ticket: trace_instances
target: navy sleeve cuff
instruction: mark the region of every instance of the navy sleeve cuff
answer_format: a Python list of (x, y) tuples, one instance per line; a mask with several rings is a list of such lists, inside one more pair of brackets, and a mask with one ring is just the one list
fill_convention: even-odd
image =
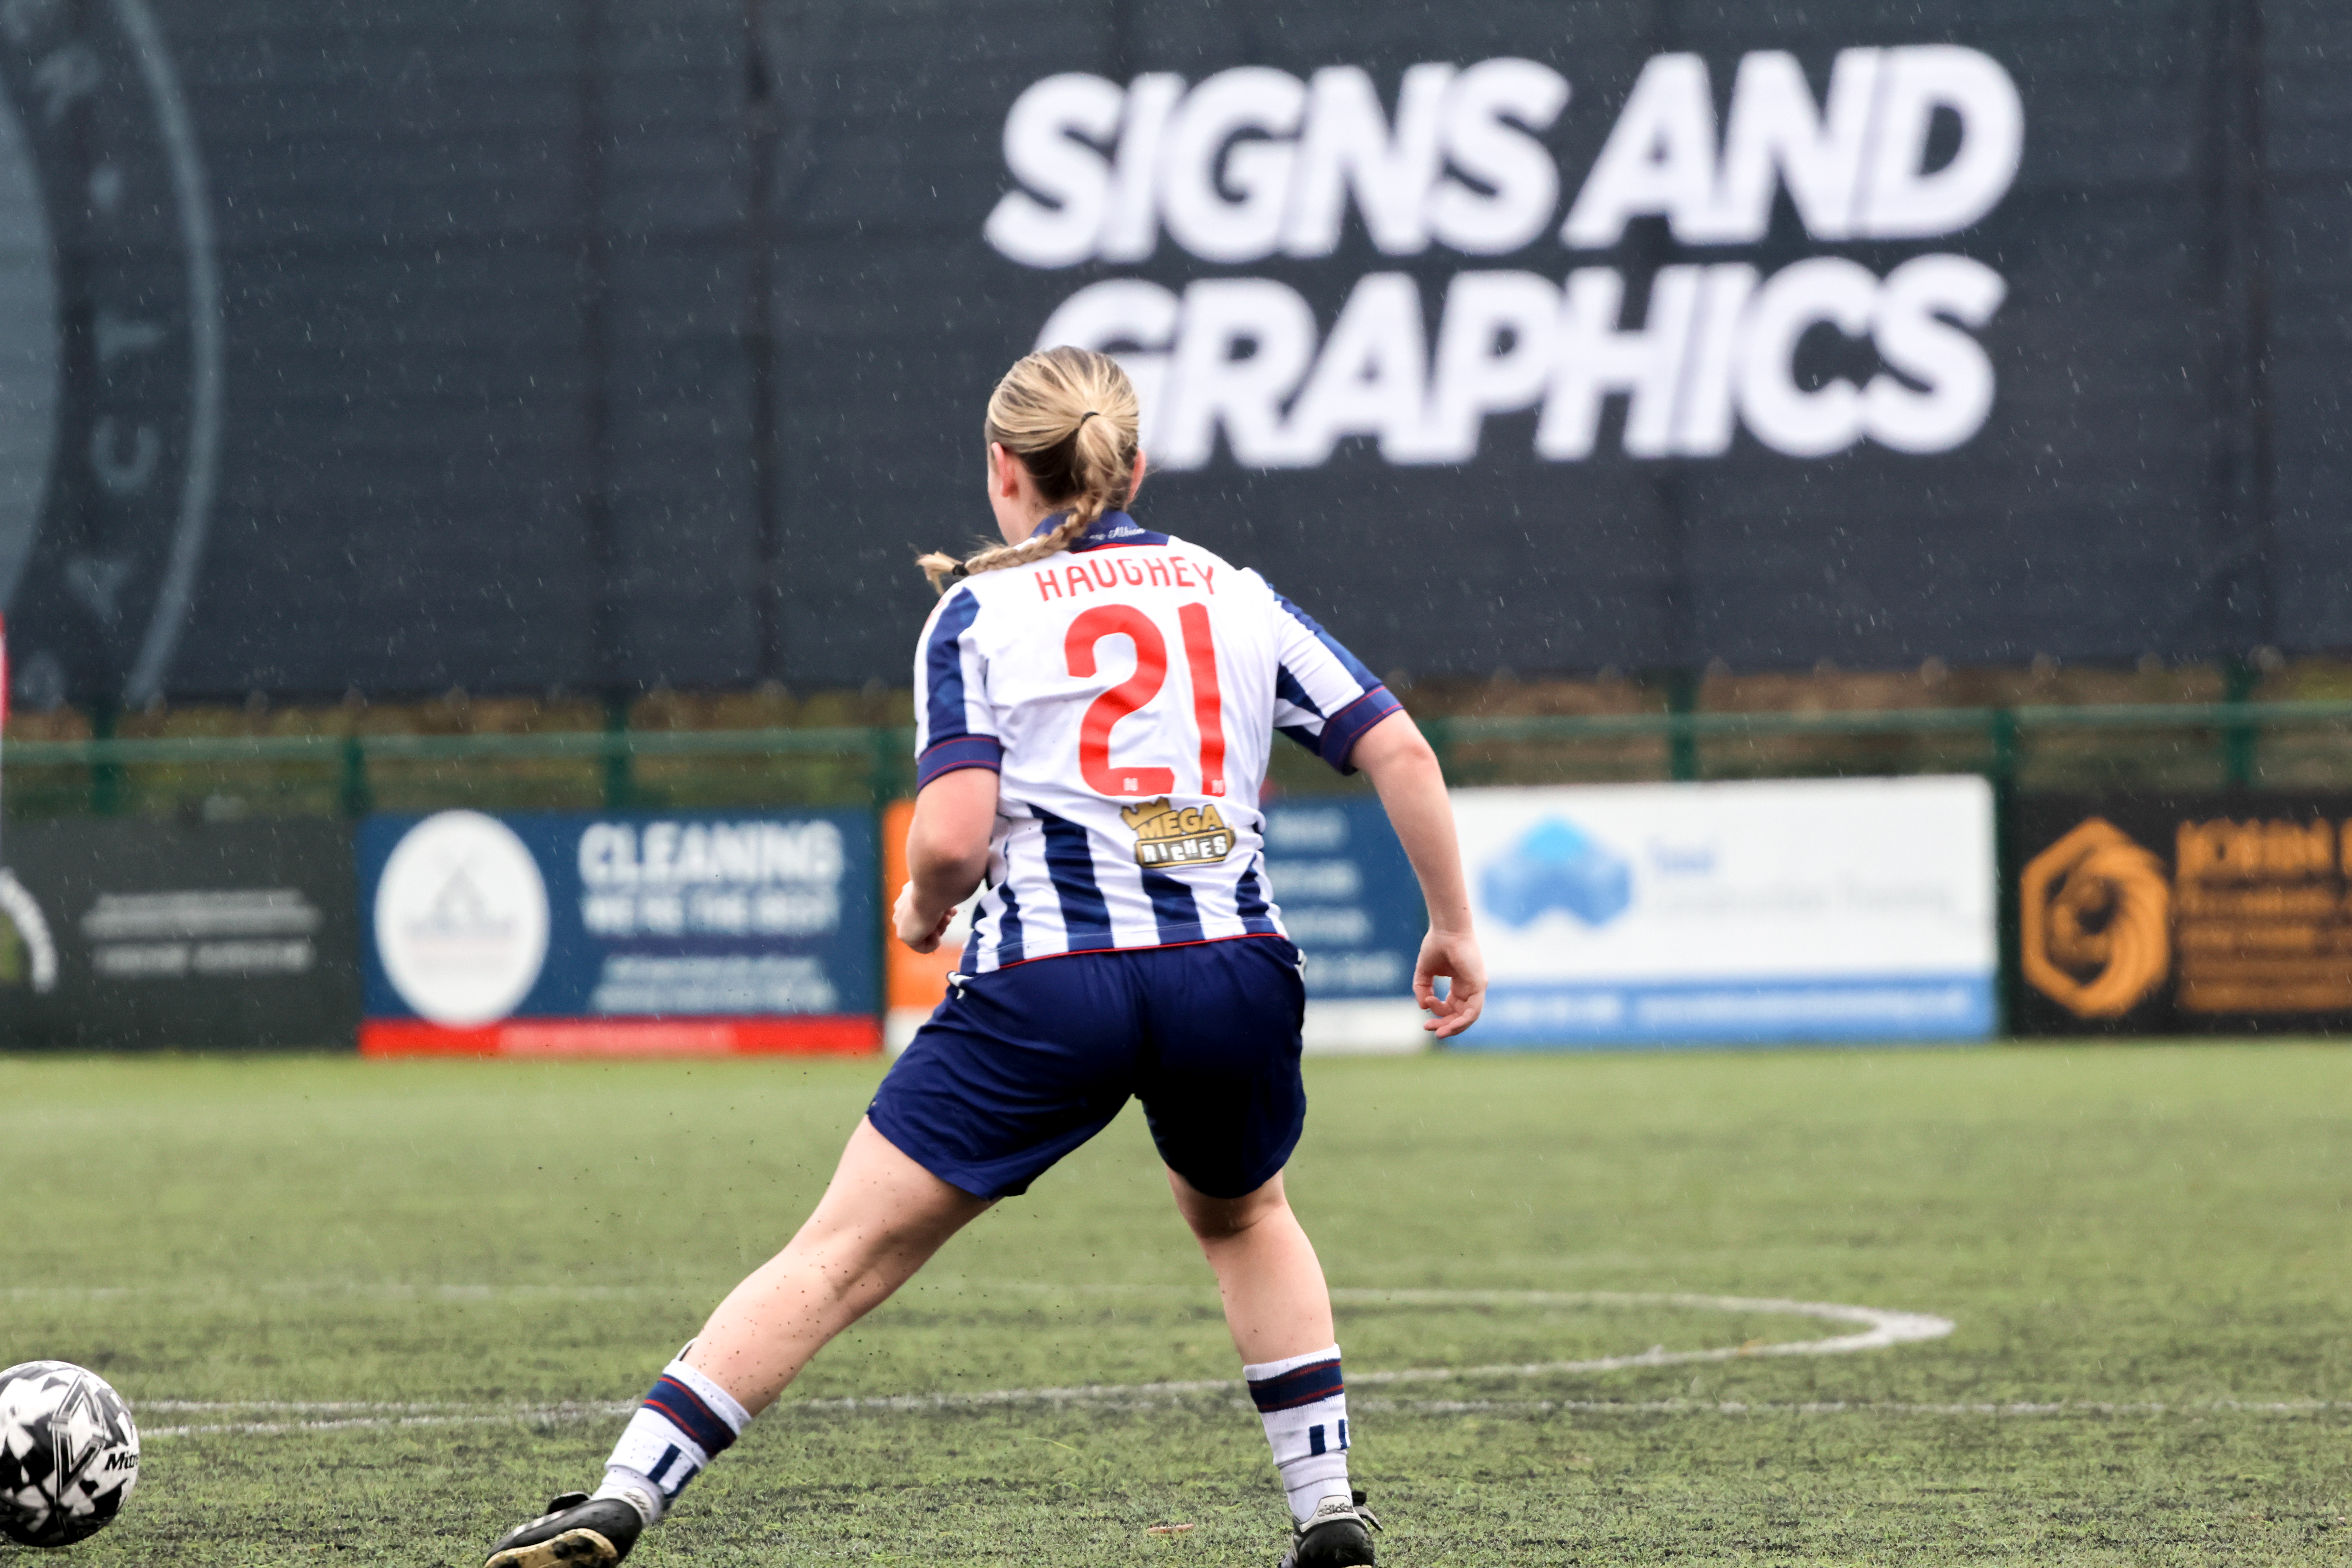
[(1385, 686), (1376, 686), (1328, 719), (1323, 727), (1320, 752), (1323, 759), (1342, 774), (1352, 774), (1356, 771), (1348, 762), (1356, 744), (1362, 736), (1389, 715), (1402, 710), (1402, 704)]
[(917, 763), (917, 790), (942, 775), (963, 769), (981, 768), (1001, 773), (1002, 746), (995, 738), (982, 735), (965, 735), (940, 742), (922, 753)]

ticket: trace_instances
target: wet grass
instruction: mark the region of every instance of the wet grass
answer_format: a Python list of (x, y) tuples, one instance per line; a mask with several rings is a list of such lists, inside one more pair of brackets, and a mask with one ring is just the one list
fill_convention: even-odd
[[(2352, 1536), (2352, 1254), (2343, 1246), (2352, 1144), (2352, 1054), (2279, 1046), (1319, 1062), (1293, 1193), (1339, 1287), (1343, 1302), (1360, 1479), (1387, 1521), (1383, 1563), (1468, 1568), (1609, 1562), (2139, 1563), (2342, 1561)], [(630, 1401), (733, 1279), (785, 1237), (816, 1194), (877, 1069), (864, 1063), (401, 1065), (311, 1060), (0, 1061), (0, 1171), (16, 1220), (0, 1273), (0, 1361), (62, 1356), (111, 1376), (151, 1430), (142, 1487), (120, 1524), (61, 1560), (92, 1563), (465, 1563), (520, 1511), (591, 1477)], [(631, 1560), (646, 1563), (1272, 1563), (1285, 1519), (1255, 1422), (1230, 1388), (1072, 1401), (846, 1407), (848, 1397), (1232, 1378), (1234, 1365), (1204, 1272), (1175, 1219), (1135, 1116), (974, 1227), (914, 1287), (831, 1350)], [(1791, 1298), (1941, 1314), (1949, 1338), (1862, 1353), (1374, 1384), (1364, 1374), (1799, 1341), (1851, 1331), (1783, 1311), (1617, 1300), (1608, 1292)], [(236, 1402), (396, 1402), (401, 1412), (224, 1409)]]

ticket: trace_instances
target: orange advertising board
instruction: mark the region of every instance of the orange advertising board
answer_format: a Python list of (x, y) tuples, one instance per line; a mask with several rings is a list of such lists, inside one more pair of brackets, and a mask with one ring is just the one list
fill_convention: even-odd
[[(935, 953), (916, 954), (887, 931), (885, 966), (886, 1046), (892, 1054), (903, 1049), (914, 1032), (946, 996), (948, 976), (953, 972), (969, 931), (969, 903)], [(908, 879), (906, 844), (914, 808), (912, 801), (898, 801), (885, 808), (882, 824), (881, 864), (883, 870), (882, 906), (887, 926), (900, 891)]]

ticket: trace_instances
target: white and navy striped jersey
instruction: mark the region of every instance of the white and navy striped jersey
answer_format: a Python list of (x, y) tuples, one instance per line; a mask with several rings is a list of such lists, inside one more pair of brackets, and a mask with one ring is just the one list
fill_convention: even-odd
[(1068, 552), (963, 580), (942, 597), (927, 623), (915, 665), (919, 786), (957, 768), (985, 767), (1000, 773), (999, 804), (983, 896), (961, 968), (972, 974), (1048, 955), (1285, 933), (1265, 882), (1260, 793), (1277, 729), (1346, 773), (1356, 741), (1401, 705), (1364, 666), (1257, 574), (1114, 511), (1097, 521)]

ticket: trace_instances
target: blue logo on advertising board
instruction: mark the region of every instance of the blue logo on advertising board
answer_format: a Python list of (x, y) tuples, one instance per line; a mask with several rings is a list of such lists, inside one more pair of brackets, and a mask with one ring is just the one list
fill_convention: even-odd
[(1628, 863), (1567, 820), (1556, 817), (1543, 821), (1523, 837), (1505, 858), (1489, 864), (1482, 874), (1482, 891), (1486, 907), (1512, 926), (1525, 927), (1550, 910), (1559, 910), (1591, 926), (1601, 926), (1623, 912), (1631, 904), (1631, 870)]

